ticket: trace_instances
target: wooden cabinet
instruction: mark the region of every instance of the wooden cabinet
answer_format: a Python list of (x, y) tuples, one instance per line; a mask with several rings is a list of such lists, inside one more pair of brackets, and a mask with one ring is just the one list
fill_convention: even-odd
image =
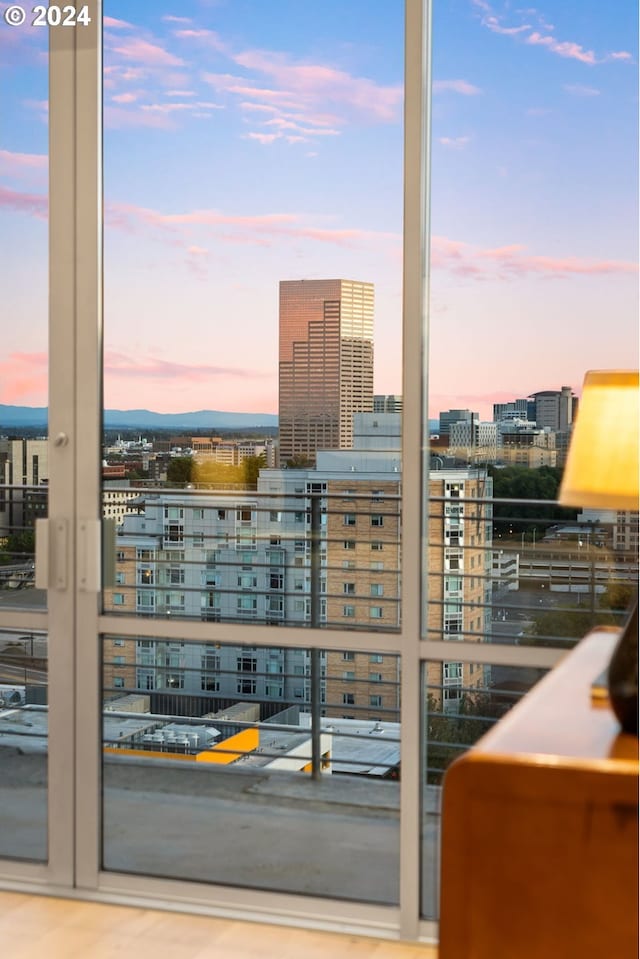
[(454, 763), (446, 775), (443, 793), (440, 959), (625, 959), (638, 959), (638, 739), (622, 733), (605, 700), (598, 705), (591, 695), (591, 683), (606, 666), (617, 639), (617, 632), (594, 630), (470, 751)]

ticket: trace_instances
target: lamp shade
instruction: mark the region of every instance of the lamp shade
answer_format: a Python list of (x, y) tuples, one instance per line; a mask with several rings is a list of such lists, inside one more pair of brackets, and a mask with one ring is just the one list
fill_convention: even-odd
[(638, 510), (639, 482), (639, 380), (638, 371), (591, 371), (586, 374), (576, 422), (574, 426), (558, 500), (561, 505), (632, 510)]

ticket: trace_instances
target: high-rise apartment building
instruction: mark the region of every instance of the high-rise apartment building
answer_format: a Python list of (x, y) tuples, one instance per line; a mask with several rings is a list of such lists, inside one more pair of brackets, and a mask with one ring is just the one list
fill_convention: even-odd
[(535, 416), (535, 421), (538, 428), (546, 428), (558, 432), (567, 431), (572, 425), (576, 403), (570, 386), (563, 386), (560, 391), (545, 390), (537, 392), (531, 395), (531, 399), (535, 400), (536, 407)]
[(336, 279), (280, 281), (279, 318), (279, 460), (283, 466), (295, 457), (305, 457), (314, 462), (317, 449), (347, 448), (351, 446), (353, 413), (373, 411), (373, 344), (374, 288), (372, 283)]

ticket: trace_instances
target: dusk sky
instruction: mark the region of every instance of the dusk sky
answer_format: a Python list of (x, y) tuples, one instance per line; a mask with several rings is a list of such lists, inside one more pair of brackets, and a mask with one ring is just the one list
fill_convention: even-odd
[[(375, 392), (401, 393), (403, 5), (399, 0), (154, 0), (105, 0), (105, 406), (179, 412), (202, 409), (277, 412), (278, 280), (343, 277), (375, 283)], [(480, 0), (434, 0), (430, 416), (450, 407), (471, 407), (490, 419), (492, 403), (567, 384), (579, 390), (586, 369), (637, 366), (638, 281), (637, 270), (637, 5), (634, 0), (549, 0), (538, 7)], [(0, 345), (0, 403), (47, 405), (47, 74), (46, 31), (0, 23), (0, 278), (3, 336)]]

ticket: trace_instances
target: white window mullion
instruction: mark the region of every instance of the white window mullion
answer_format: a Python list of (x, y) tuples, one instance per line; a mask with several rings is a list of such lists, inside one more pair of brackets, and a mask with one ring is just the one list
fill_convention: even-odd
[(431, 0), (406, 0), (405, 25), (405, 77), (403, 291), (403, 395), (402, 460), (402, 624), (401, 717), (402, 723), (401, 762), (400, 897), (400, 935), (404, 940), (418, 937), (420, 909), (420, 845), (422, 756), (420, 731), (422, 723), (420, 652), (422, 576), (422, 524), (415, 520), (422, 515), (423, 415), (423, 398), (426, 394), (426, 312), (428, 296), (428, 232), (430, 91), (429, 87)]
[(56, 521), (66, 527), (66, 582), (49, 588), (47, 597), (49, 657), (48, 672), (49, 697), (48, 724), (48, 833), (50, 881), (63, 886), (73, 885), (74, 813), (74, 685), (75, 665), (74, 546), (75, 452), (77, 444), (74, 377), (75, 301), (75, 160), (74, 155), (75, 121), (74, 96), (75, 87), (74, 30), (51, 29), (49, 63), (49, 470), (48, 509), (50, 535)]
[[(76, 84), (74, 95), (76, 115), (75, 169), (76, 283), (76, 332), (75, 353), (77, 430), (82, 439), (76, 450), (78, 553), (80, 560), (90, 547), (91, 540), (81, 542), (84, 527), (94, 529), (101, 518), (102, 326), (102, 7), (100, 0), (90, 0), (89, 5), (90, 24), (74, 30), (77, 42), (75, 54)], [(100, 645), (98, 633), (99, 581), (82, 582), (83, 570), (78, 570), (76, 600), (78, 622), (76, 666), (77, 723), (76, 728), (76, 841), (75, 881), (77, 886), (88, 889), (97, 887), (99, 866), (101, 737), (100, 716)]]

